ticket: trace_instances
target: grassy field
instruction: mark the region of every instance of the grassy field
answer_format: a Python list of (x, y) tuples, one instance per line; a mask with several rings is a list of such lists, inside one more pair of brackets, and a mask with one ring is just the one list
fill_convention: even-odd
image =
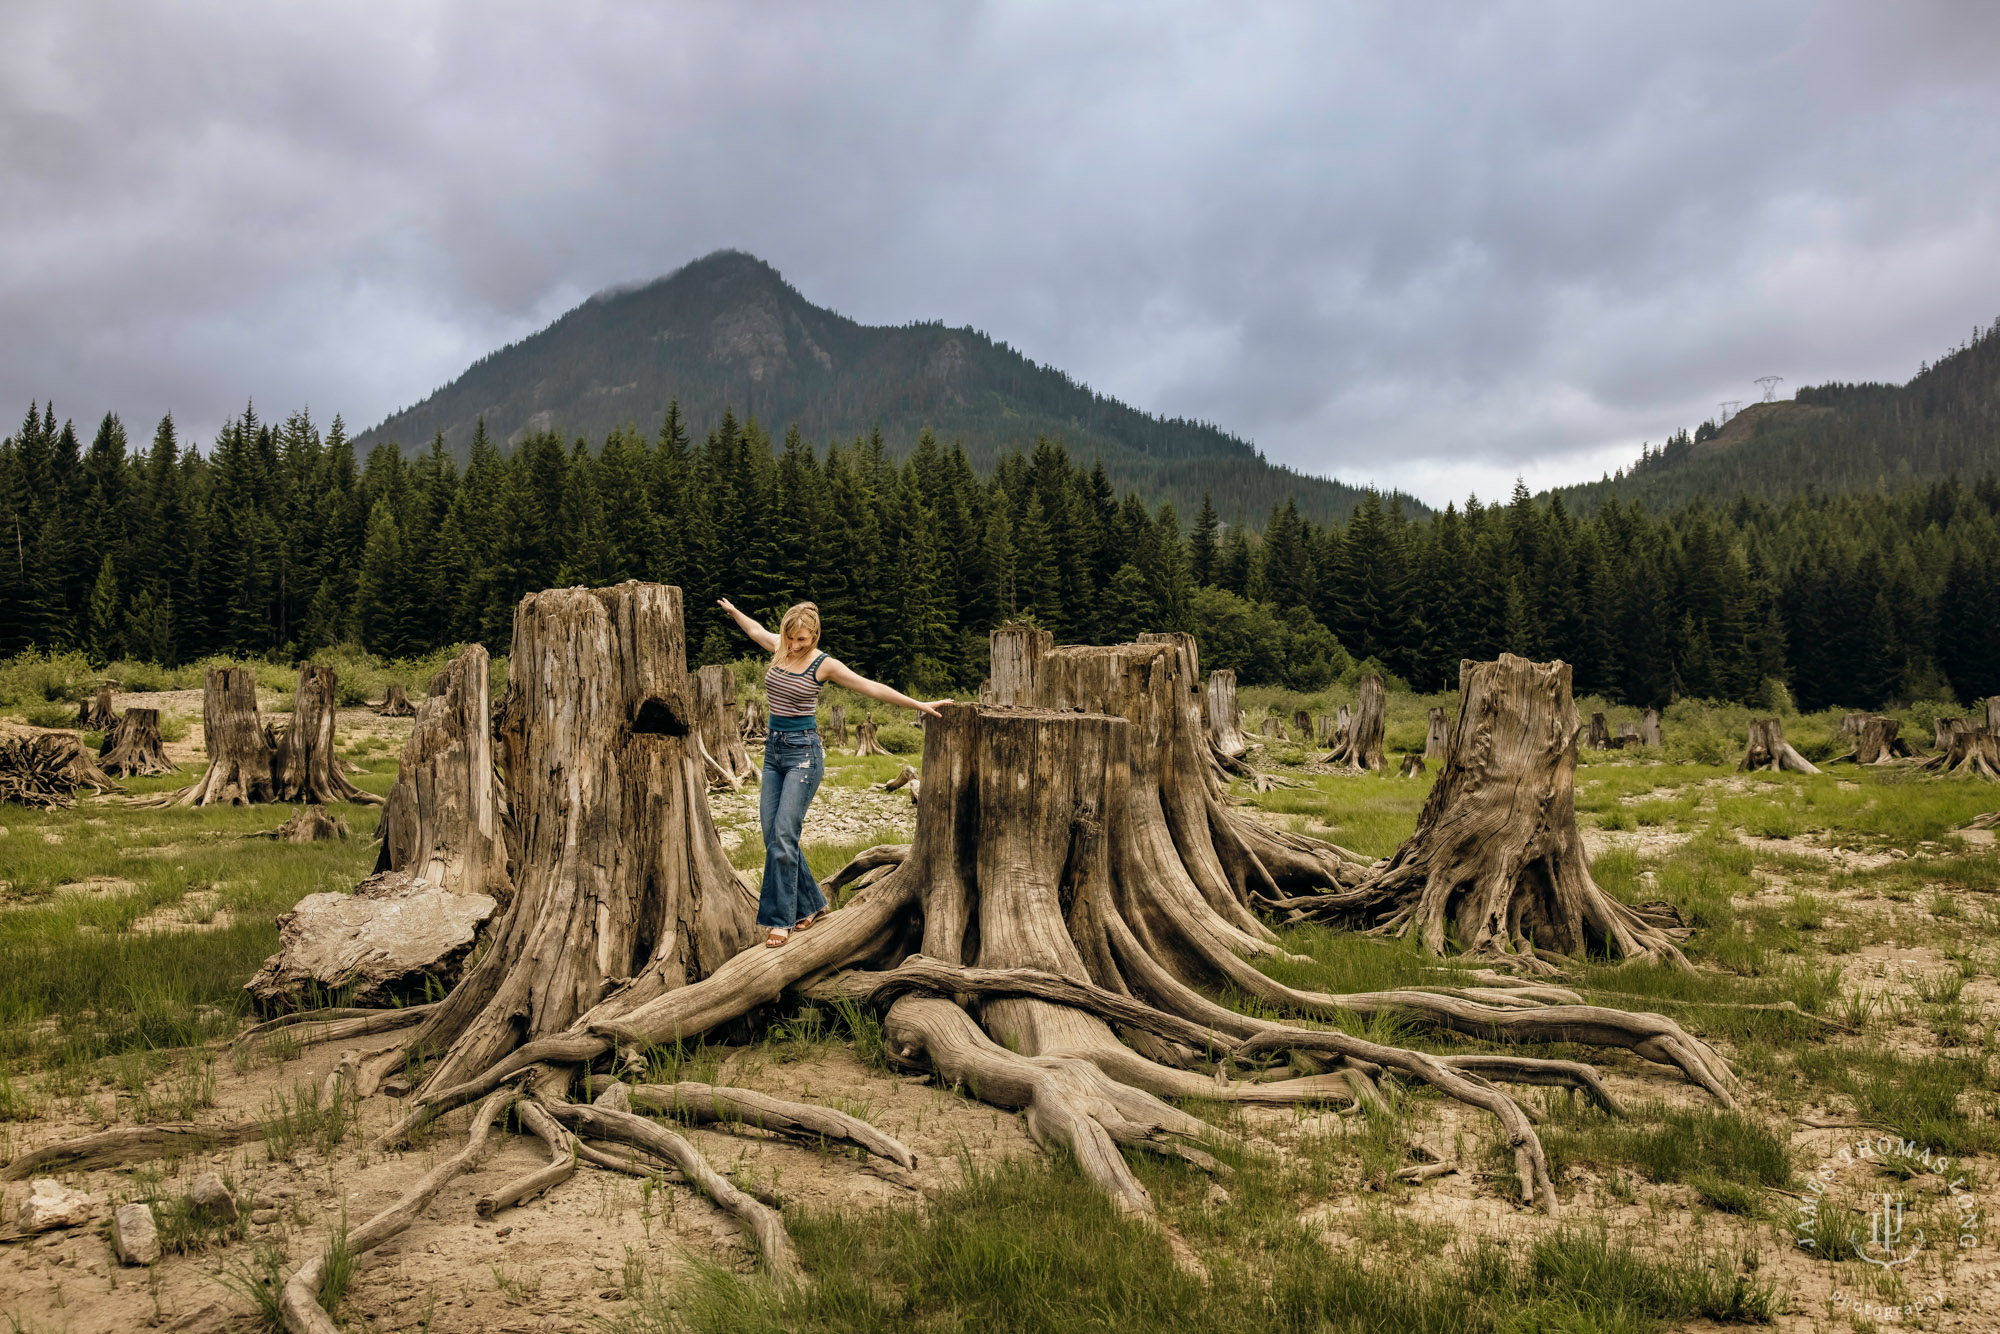
[[(1162, 1234), (1119, 1217), (1060, 1159), (972, 1154), (923, 1203), (887, 1209), (804, 1195), (786, 1210), (814, 1286), (780, 1292), (710, 1259), (675, 1268), (634, 1258), (600, 1313), (577, 1325), (520, 1270), (498, 1271), (479, 1290), (542, 1327), (634, 1330), (922, 1330), (1651, 1331), (1746, 1323), (1792, 1329), (1995, 1328), (1993, 1246), (1983, 1236), (1961, 1249), (1951, 1183), (1886, 1164), (1836, 1174), (1801, 1249), (1799, 1216), (1816, 1171), (1855, 1137), (1896, 1136), (1950, 1157), (1964, 1192), (2000, 1190), (1999, 990), (2000, 860), (1990, 840), (1955, 831), (2000, 803), (2000, 786), (1838, 765), (1819, 777), (1735, 774), (1745, 712), (1677, 705), (1659, 751), (1585, 757), (1576, 803), (1598, 881), (1621, 900), (1670, 902), (1694, 931), (1684, 946), (1697, 971), (1580, 961), (1560, 981), (1595, 1003), (1667, 1013), (1727, 1055), (1744, 1083), (1732, 1112), (1628, 1053), (1560, 1044), (1528, 1052), (1596, 1064), (1633, 1113), (1615, 1120), (1559, 1091), (1521, 1093), (1539, 1115), (1565, 1217), (1521, 1212), (1493, 1122), (1410, 1087), (1383, 1113), (1195, 1109), (1279, 1153), (1233, 1157), (1223, 1178), (1137, 1154), (1133, 1163), (1196, 1263), (1177, 1257)], [(104, 798), (56, 813), (0, 808), (0, 1159), (32, 1141), (35, 1127), (206, 1117), (214, 1106), (220, 1045), (250, 1018), (240, 985), (277, 943), (273, 918), (308, 892), (349, 889), (373, 861), (374, 810), (348, 808), (353, 841), (299, 848), (244, 836), (278, 825), (288, 811), (142, 809)], [(1252, 798), (1272, 821), (1374, 855), (1388, 854), (1411, 830), (1430, 780), (1319, 773), (1303, 748), (1278, 746), (1258, 758), (1301, 784)], [(867, 1015), (806, 1006), (778, 1013), (748, 1049), (655, 1052), (656, 1070), (710, 1078), (727, 1061), (775, 1073), (844, 1061), (880, 1083), (879, 1032)], [(1435, 964), (1410, 943), (1300, 925), (1281, 933), (1295, 958), (1266, 966), (1290, 985), (1344, 992), (1437, 982)], [(315, 1234), (301, 1212), (262, 1226), (255, 1250), (185, 1224), (176, 1248), (216, 1291), (258, 1291), (257, 1269), (302, 1259)], [(352, 1117), (293, 1076), (281, 1047), (260, 1110), (273, 1158), (335, 1151)], [(1853, 1254), (1873, 1199), (1893, 1185), (1935, 1239), (1909, 1266), (1882, 1270)], [(903, 759), (833, 756), (822, 802), (858, 801)], [(16, 1330), (92, 1329), (82, 1278), (67, 1313), (0, 1306)], [(1392, 696), (1390, 749), (1421, 746), (1427, 699)], [(364, 789), (387, 790), (395, 751), (379, 739), (349, 749)], [(1787, 733), (1811, 756), (1835, 749), (1838, 714), (1787, 719)], [(821, 875), (893, 827), (807, 843)], [(738, 813), (720, 817), (739, 867), (760, 864), (757, 830)], [(1372, 1036), (1438, 1051), (1493, 1050), (1478, 1039), (1445, 1041), (1376, 1024)], [(1433, 1157), (1457, 1171), (1421, 1186), (1396, 1181), (1395, 1169)], [(1324, 710), (1332, 703), (1245, 691), (1246, 707)], [(468, 1328), (493, 1316), (468, 1300), (460, 1323), (438, 1306), (422, 1327)], [(361, 1304), (354, 1328), (413, 1328)], [(138, 1170), (120, 1188), (153, 1199), (159, 1171)], [(140, 795), (188, 782), (193, 770), (128, 786)], [(854, 806), (858, 825), (889, 806)]]

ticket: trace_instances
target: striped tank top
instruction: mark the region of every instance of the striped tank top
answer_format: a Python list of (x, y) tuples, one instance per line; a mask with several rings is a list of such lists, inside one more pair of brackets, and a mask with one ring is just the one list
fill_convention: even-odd
[(803, 672), (794, 672), (778, 667), (774, 661), (767, 671), (765, 686), (768, 703), (769, 728), (780, 731), (806, 730), (816, 728), (816, 711), (822, 684), (815, 675), (820, 664), (828, 656), (822, 652), (816, 656)]

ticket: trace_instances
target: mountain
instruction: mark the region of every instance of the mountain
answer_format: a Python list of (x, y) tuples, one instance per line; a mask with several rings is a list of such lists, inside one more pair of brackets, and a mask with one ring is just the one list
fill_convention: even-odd
[(1675, 434), (1658, 450), (1647, 449), (1632, 469), (1603, 481), (1558, 490), (1567, 505), (1588, 512), (1612, 497), (1638, 499), (1656, 513), (1695, 502), (1726, 503), (1744, 494), (1778, 502), (1802, 492), (1882, 491), (1955, 475), (1969, 479), (2000, 473), (2000, 320), (1902, 385), (1833, 383), (1799, 389), (1793, 399), (1752, 404), (1720, 424), (1712, 422)]
[[(493, 437), (510, 442), (546, 429), (596, 444), (620, 425), (655, 430), (673, 398), (696, 433), (707, 431), (727, 409), (756, 419), (773, 437), (795, 424), (811, 442), (847, 441), (879, 427), (893, 456), (906, 454), (927, 426), (945, 443), (959, 442), (981, 473), (1012, 449), (1031, 452), (1040, 436), (1061, 442), (1084, 465), (1101, 458), (1114, 487), (1173, 502), (1184, 519), (1192, 519), (1206, 491), (1225, 520), (1240, 515), (1254, 526), (1288, 497), (1317, 522), (1349, 513), (1363, 491), (1269, 463), (1251, 444), (1210, 424), (1152, 415), (1101, 394), (975, 330), (928, 322), (895, 327), (863, 325), (810, 303), (769, 265), (745, 253), (722, 250), (649, 284), (599, 293), (534, 335), (481, 359), (456, 380), (358, 437), (361, 444), (391, 442), (419, 449), (439, 434), (462, 460), (479, 417)], [(1424, 507), (1405, 497), (1405, 511), (1422, 514)]]

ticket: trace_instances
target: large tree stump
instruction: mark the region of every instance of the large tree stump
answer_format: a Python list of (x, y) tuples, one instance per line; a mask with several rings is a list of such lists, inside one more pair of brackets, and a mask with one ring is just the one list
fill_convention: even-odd
[(1661, 743), (1661, 715), (1658, 709), (1648, 707), (1642, 716), (1639, 732), (1641, 745), (1657, 748)]
[(1446, 710), (1441, 706), (1433, 706), (1428, 709), (1426, 738), (1423, 758), (1428, 762), (1443, 763), (1447, 758), (1450, 730), (1450, 725)]
[(1613, 741), (1614, 747), (1621, 750), (1637, 747), (1643, 743), (1639, 724), (1632, 720), (1626, 720), (1620, 724), (1618, 732)]
[(1864, 723), (1870, 715), (1862, 713), (1850, 712), (1844, 714), (1840, 728), (1841, 735), (1858, 736), (1862, 733)]
[(1842, 759), (1861, 765), (1877, 765), (1891, 763), (1900, 758), (1912, 758), (1916, 756), (1914, 749), (1899, 736), (1900, 720), (1880, 715), (1863, 715), (1856, 736), (1855, 750)]
[(740, 732), (743, 738), (747, 740), (764, 738), (767, 733), (766, 708), (764, 698), (752, 692), (743, 702)]
[(630, 582), (610, 588), (553, 590), (525, 597), (516, 614), (502, 731), (507, 798), (520, 838), (512, 902), (481, 959), (406, 1046), (433, 1057), (429, 1085), (441, 1088), (476, 1074), (525, 1042), (561, 1031), (613, 991), (638, 1002), (706, 976), (755, 938), (755, 894), (730, 865), (709, 815), (705, 781), (688, 739), (698, 723), (698, 691), (685, 666), (684, 624), (679, 589)]
[(1763, 720), (1753, 719), (1749, 722), (1747, 747), (1738, 771), (1760, 771), (1777, 772), (1787, 770), (1807, 774), (1817, 774), (1821, 771), (1789, 744), (1784, 735), (1781, 721), (1775, 717)]
[(1267, 712), (1260, 729), (1260, 734), (1271, 739), (1281, 741), (1290, 741), (1290, 736), (1282, 717), (1275, 712)]
[(302, 806), (277, 828), (255, 836), (269, 838), (277, 841), (302, 844), (323, 841), (346, 841), (350, 836), (350, 830), (344, 819), (330, 815), (323, 805)]
[(1934, 720), (1934, 749), (1940, 753), (1949, 749), (1953, 735), (1962, 728), (1977, 726), (1963, 717), (1940, 717)]
[(1236, 695), (1236, 675), (1231, 669), (1214, 669), (1209, 674), (1204, 698), (1206, 729), (1213, 747), (1230, 758), (1240, 757), (1248, 747), (1243, 733)]
[(416, 711), (409, 700), (404, 686), (398, 682), (391, 682), (386, 688), (384, 700), (372, 710), (380, 716), (395, 717), (413, 717)]
[(1347, 766), (1364, 771), (1381, 771), (1387, 767), (1383, 744), (1386, 718), (1386, 692), (1383, 678), (1374, 672), (1362, 676), (1357, 703), (1343, 740), (1324, 759), (1324, 763)]
[(133, 707), (126, 710), (101, 744), (99, 762), (106, 773), (124, 776), (154, 776), (171, 772), (174, 767), (165, 757), (158, 709)]
[(1604, 714), (1600, 712), (1593, 712), (1584, 740), (1584, 748), (1596, 751), (1601, 751), (1611, 748), (1611, 736)]
[(114, 707), (114, 697), (111, 682), (100, 683), (92, 697), (80, 706), (74, 726), (82, 730), (109, 731), (115, 724), (118, 716)]
[(863, 718), (856, 726), (856, 741), (854, 754), (858, 757), (877, 755), (886, 756), (892, 754), (878, 741), (878, 726), (869, 714), (865, 712)]
[(201, 778), (171, 799), (175, 804), (198, 806), (217, 804), (246, 805), (276, 800), (273, 745), (259, 715), (254, 672), (248, 667), (209, 667), (205, 677), (203, 712), (204, 745), (211, 762)]
[(1423, 755), (1413, 752), (1404, 755), (1399, 771), (1401, 777), (1408, 778), (1422, 775), (1425, 771), (1425, 759)]
[(1310, 743), (1316, 735), (1311, 715), (1304, 709), (1295, 710), (1293, 721), (1293, 727), (1302, 743)]
[(1539, 663), (1505, 653), (1497, 662), (1461, 662), (1460, 708), (1445, 761), (1411, 837), (1352, 893), (1326, 896), (1316, 913), (1400, 935), (1415, 933), (1433, 953), (1443, 954), (1449, 944), (1526, 970), (1547, 969), (1547, 959), (1589, 954), (1686, 962), (1670, 937), (1606, 894), (1592, 880), (1575, 817), (1573, 783), (1579, 727), (1566, 662)]
[(334, 749), (337, 714), (337, 675), (332, 667), (301, 663), (292, 719), (276, 748), (273, 770), (277, 799), (325, 805), (340, 802), (381, 805), (385, 799), (355, 787), (342, 772)]
[(744, 781), (757, 782), (757, 769), (750, 762), (741, 731), (741, 712), (737, 705), (734, 673), (726, 666), (713, 665), (700, 668), (696, 676), (698, 758), (704, 762), (711, 785), (738, 790)]
[(2000, 736), (1987, 727), (1962, 726), (1952, 730), (1940, 755), (1934, 758), (1927, 767), (1937, 767), (1947, 774), (1977, 777), (2000, 781)]
[(850, 743), (848, 733), (846, 708), (842, 705), (831, 705), (828, 711), (828, 721), (825, 731), (825, 744), (829, 747), (846, 748)]
[(505, 827), (505, 795), (496, 772), (492, 737), (488, 653), (482, 645), (468, 645), (433, 678), (402, 751), (397, 776), (381, 821), (382, 846), (374, 872), (406, 872), (452, 893), (489, 895), (504, 904), (512, 895)]

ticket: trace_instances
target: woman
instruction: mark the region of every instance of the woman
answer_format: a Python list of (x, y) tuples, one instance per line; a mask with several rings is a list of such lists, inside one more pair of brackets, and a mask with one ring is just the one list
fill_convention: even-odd
[(765, 679), (768, 719), (760, 800), (760, 823), (767, 851), (757, 923), (767, 927), (766, 948), (781, 948), (794, 930), (804, 931), (827, 915), (828, 904), (806, 865), (799, 842), (804, 815), (824, 775), (824, 752), (815, 721), (821, 686), (828, 681), (885, 703), (938, 716), (938, 706), (952, 701), (921, 702), (856, 673), (818, 649), (820, 616), (813, 602), (796, 603), (784, 615), (776, 636), (724, 598), (717, 603), (756, 644), (774, 655)]

